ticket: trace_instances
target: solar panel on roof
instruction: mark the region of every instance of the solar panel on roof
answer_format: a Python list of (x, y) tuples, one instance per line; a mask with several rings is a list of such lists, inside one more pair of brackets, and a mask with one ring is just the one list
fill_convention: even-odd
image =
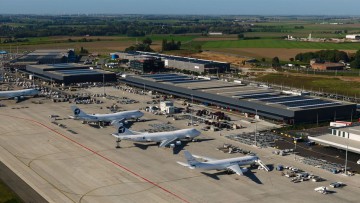
[(315, 100), (307, 101), (302, 101), (296, 102), (298, 101), (286, 103), (287, 104), (281, 104), (288, 107), (302, 108), (300, 107), (302, 106), (319, 106), (329, 104), (334, 104), (334, 102), (327, 101), (318, 99), (313, 99)]
[(271, 102), (273, 103), (287, 101), (298, 100), (302, 98), (306, 98), (305, 97), (299, 96), (283, 96), (285, 97), (280, 96), (276, 98), (259, 99), (262, 101)]
[(245, 94), (241, 94), (233, 95), (233, 97), (239, 97), (254, 96), (259, 95), (272, 94), (276, 94), (273, 92), (260, 92), (262, 93), (257, 93)]
[(205, 82), (209, 82), (206, 80), (185, 80), (181, 81), (172, 81), (171, 83), (175, 84), (190, 83)]
[(301, 109), (309, 108), (320, 107), (331, 106), (339, 104), (339, 103), (330, 102), (326, 102), (324, 101), (323, 103), (319, 103), (311, 104), (312, 103), (306, 104), (301, 104), (300, 106), (300, 104), (296, 106), (292, 106), (288, 107), (288, 109), (295, 108), (303, 108)]

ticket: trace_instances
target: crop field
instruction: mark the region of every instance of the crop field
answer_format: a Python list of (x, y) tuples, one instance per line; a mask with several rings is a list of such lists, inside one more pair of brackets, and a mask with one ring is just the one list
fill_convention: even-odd
[[(279, 48), (207, 48), (206, 50), (214, 51), (218, 52), (222, 52), (226, 54), (235, 54), (242, 57), (247, 57), (260, 59), (264, 58), (268, 61), (270, 62), (272, 58), (277, 57), (282, 61), (289, 61), (290, 58), (294, 58), (298, 53), (313, 52), (318, 51), (318, 49), (299, 49)], [(354, 53), (357, 51), (355, 50), (342, 50), (348, 53)]]
[(346, 80), (346, 78), (336, 77), (317, 77), (307, 76), (291, 75), (286, 73), (284, 74), (270, 74), (259, 77), (255, 80), (268, 83), (293, 87), (302, 89), (325, 92), (329, 93), (346, 95), (351, 96), (355, 96), (359, 97), (360, 93), (360, 82), (352, 80)]
[[(142, 41), (146, 37), (138, 37), (116, 36), (91, 36), (87, 37), (83, 36), (56, 36), (52, 37), (42, 37), (28, 38), (29, 41), (25, 42), (21, 42), (14, 44), (1, 44), (1, 50), (5, 50), (10, 52), (18, 49), (19, 52), (27, 51), (31, 51), (37, 49), (57, 49), (72, 48), (79, 49), (82, 47), (90, 51), (90, 52), (94, 52), (107, 55), (110, 52), (119, 51), (123, 51), (128, 47)], [(190, 35), (149, 35), (153, 42), (151, 48), (157, 51), (161, 51), (161, 44), (163, 39), (170, 40), (180, 41), (184, 44), (193, 40), (198, 36)], [(79, 41), (85, 38), (87, 42)], [(73, 42), (69, 42), (69, 39), (73, 40)]]
[(360, 50), (360, 43), (333, 43), (311, 42), (289, 41), (278, 39), (255, 39), (253, 40), (240, 40), (218, 41), (208, 41), (203, 44), (203, 48), (260, 48), (278, 48), (299, 49), (327, 49), (350, 50)]

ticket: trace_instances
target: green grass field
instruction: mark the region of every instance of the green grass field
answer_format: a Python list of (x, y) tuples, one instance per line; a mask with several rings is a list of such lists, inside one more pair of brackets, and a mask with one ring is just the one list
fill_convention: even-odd
[(327, 49), (356, 50), (360, 50), (360, 43), (331, 43), (311, 42), (289, 41), (278, 39), (256, 39), (252, 40), (241, 40), (219, 41), (209, 41), (204, 43), (203, 46), (204, 49), (211, 48), (278, 48), (299, 49)]
[(326, 92), (330, 93), (346, 95), (351, 96), (355, 96), (359, 97), (360, 93), (360, 83), (356, 82), (344, 81), (337, 78), (326, 78), (306, 76), (298, 76), (279, 74), (269, 74), (257, 78), (256, 80), (259, 81), (268, 83), (293, 87), (309, 90)]
[(0, 180), (0, 202), (3, 203), (20, 203), (22, 202), (20, 198), (12, 191)]

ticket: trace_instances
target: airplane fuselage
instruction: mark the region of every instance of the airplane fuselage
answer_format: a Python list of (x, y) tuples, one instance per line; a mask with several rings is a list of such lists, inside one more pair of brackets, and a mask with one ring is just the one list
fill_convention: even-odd
[(205, 170), (224, 170), (231, 166), (236, 164), (240, 166), (250, 165), (255, 163), (259, 158), (256, 156), (246, 156), (244, 157), (239, 157), (227, 159), (219, 160), (204, 162), (200, 162), (190, 166), (196, 168), (197, 168)]
[(121, 120), (126, 119), (124, 120), (132, 119), (136, 119), (142, 117), (144, 114), (140, 111), (135, 110), (133, 111), (127, 111), (110, 114), (89, 114), (82, 116), (78, 116), (77, 119), (93, 122), (111, 122), (115, 120)]
[(6, 98), (6, 99), (19, 97), (26, 96), (34, 96), (39, 94), (39, 91), (35, 89), (23, 89), (25, 90), (20, 90), (4, 91), (0, 91), (0, 98)]
[(164, 140), (170, 140), (175, 138), (180, 139), (190, 139), (196, 137), (200, 135), (200, 132), (195, 129), (184, 129), (180, 130), (169, 132), (146, 133), (144, 133), (137, 135), (126, 135), (119, 137), (120, 139), (124, 140), (128, 140), (136, 142), (161, 142)]

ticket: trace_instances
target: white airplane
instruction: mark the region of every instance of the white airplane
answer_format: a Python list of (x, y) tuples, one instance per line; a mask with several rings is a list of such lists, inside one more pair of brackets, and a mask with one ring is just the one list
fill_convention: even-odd
[(117, 121), (121, 122), (125, 120), (132, 119), (138, 119), (144, 115), (145, 114), (138, 110), (136, 110), (119, 112), (115, 113), (105, 114), (87, 114), (79, 108), (76, 106), (71, 106), (72, 111), (74, 116), (71, 116), (72, 118), (82, 120), (88, 122), (110, 122)]
[(25, 89), (21, 90), (17, 90), (5, 91), (0, 91), (0, 98), (10, 99), (13, 98), (16, 100), (22, 99), (26, 96), (35, 96), (39, 94), (39, 91), (35, 89)]
[[(229, 172), (233, 172), (237, 174), (238, 175), (244, 175), (242, 174), (248, 171), (246, 168), (240, 168), (240, 166), (249, 165), (253, 165), (251, 164), (257, 163), (261, 166), (267, 171), (269, 171), (269, 168), (264, 164), (263, 164), (257, 156), (248, 156), (232, 158), (225, 159), (219, 160), (211, 158), (194, 155), (187, 151), (184, 151), (185, 158), (186, 158), (188, 163), (178, 162), (177, 163), (183, 166), (187, 167), (191, 169), (197, 169), (195, 168), (206, 170), (225, 170)], [(199, 158), (204, 160), (204, 162), (200, 162), (195, 159), (195, 158)]]
[(118, 143), (122, 140), (127, 140), (135, 142), (154, 142), (159, 143), (159, 147), (164, 147), (168, 146), (171, 148), (175, 147), (175, 143), (177, 145), (181, 145), (181, 140), (187, 139), (188, 140), (193, 140), (193, 139), (201, 134), (199, 131), (193, 128), (166, 132), (155, 132), (157, 133), (140, 132), (132, 131), (124, 127), (122, 123), (115, 122), (114, 125), (117, 129), (117, 133), (113, 133), (112, 135), (118, 139), (117, 142)]

